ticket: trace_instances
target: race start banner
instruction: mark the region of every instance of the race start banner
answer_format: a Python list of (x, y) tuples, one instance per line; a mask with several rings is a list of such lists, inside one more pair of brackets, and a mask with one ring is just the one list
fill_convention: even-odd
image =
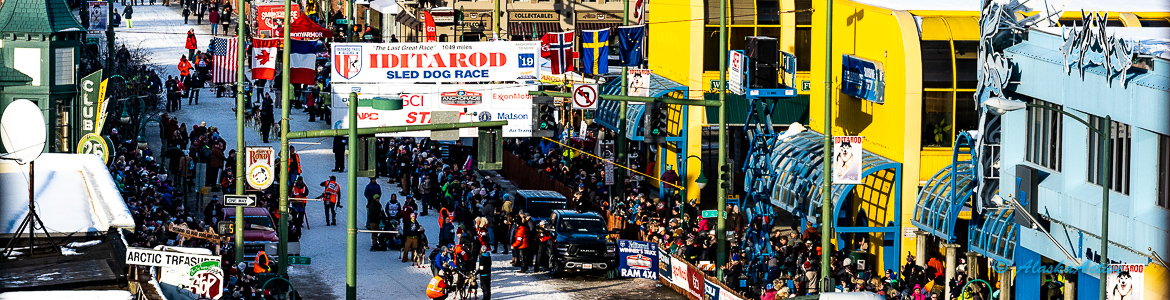
[(863, 137), (857, 136), (833, 136), (833, 147), (832, 184), (861, 184)]
[(618, 250), (619, 266), (619, 272), (622, 277), (641, 278), (656, 280), (658, 277), (658, 248), (656, 244), (649, 242), (629, 240), (619, 240)]
[(246, 179), (249, 186), (254, 189), (259, 190), (267, 189), (273, 183), (275, 176), (274, 167), (274, 151), (272, 147), (246, 147)]
[(536, 80), (540, 78), (538, 61), (541, 42), (496, 42), (424, 43), (336, 43), (332, 48), (332, 66), (331, 79), (333, 83), (399, 83), (403, 84), (452, 82), (523, 81)]

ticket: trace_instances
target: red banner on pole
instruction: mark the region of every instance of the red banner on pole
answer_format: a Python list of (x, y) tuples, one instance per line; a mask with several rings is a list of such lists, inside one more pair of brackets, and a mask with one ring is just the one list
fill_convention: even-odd
[(425, 41), (428, 42), (437, 42), (437, 29), (434, 20), (432, 16), (429, 12), (423, 11), (424, 23), (424, 29), (426, 38)]

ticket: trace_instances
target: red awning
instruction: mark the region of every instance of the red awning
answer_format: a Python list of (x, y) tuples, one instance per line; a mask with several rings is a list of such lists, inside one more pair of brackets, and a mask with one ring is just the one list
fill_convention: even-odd
[(329, 38), (334, 35), (331, 31), (321, 27), (310, 19), (306, 17), (297, 17), (294, 22), (290, 34), (292, 38), (303, 39), (310, 39)]

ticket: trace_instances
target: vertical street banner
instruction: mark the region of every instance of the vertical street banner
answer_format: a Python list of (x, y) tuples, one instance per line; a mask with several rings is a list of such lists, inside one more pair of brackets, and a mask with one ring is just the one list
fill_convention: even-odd
[(628, 96), (647, 97), (651, 96), (650, 87), (650, 83), (651, 71), (648, 69), (628, 69), (627, 78), (628, 83), (627, 92)]
[(832, 184), (861, 184), (863, 137), (857, 136), (833, 136), (833, 149)]
[(727, 90), (735, 94), (741, 95), (745, 94), (743, 83), (743, 67), (745, 63), (743, 52), (735, 50), (729, 51), (729, 61), (727, 75)]
[(659, 276), (669, 282), (672, 282), (672, 266), (671, 268), (672, 261), (671, 257), (668, 252), (664, 249), (659, 248), (658, 253), (658, 270)]
[(619, 240), (618, 258), (619, 260), (619, 272), (622, 277), (653, 279), (657, 279), (658, 275), (658, 247), (654, 243), (641, 241), (627, 240)]
[(246, 174), (245, 172), (247, 182), (250, 187), (257, 190), (263, 190), (269, 187), (273, 183), (275, 176), (274, 167), (274, 151), (272, 147), (246, 147)]
[[(598, 144), (601, 150), (599, 151), (604, 159), (612, 162), (616, 160), (615, 149), (615, 145), (613, 141), (603, 141)], [(606, 162), (604, 166), (604, 170), (605, 174), (604, 178), (605, 182), (604, 185), (611, 185), (615, 184), (614, 173), (615, 169), (615, 165), (612, 163)]]
[(437, 30), (433, 16), (427, 11), (423, 11), (422, 14), (424, 21), (425, 42), (437, 42)]
[(102, 1), (88, 1), (86, 4), (86, 9), (88, 9), (89, 23), (88, 31), (106, 31), (109, 23), (108, 8), (108, 2)]
[(97, 127), (98, 119), (102, 117), (99, 113), (102, 111), (101, 107), (105, 101), (101, 98), (101, 83), (102, 71), (99, 70), (80, 79), (80, 88), (82, 89), (81, 98), (81, 131), (85, 133), (100, 133), (101, 128)]
[(1109, 266), (1109, 272), (1107, 272), (1106, 295), (1106, 300), (1138, 300), (1143, 299), (1144, 284), (1145, 282), (1144, 271), (1145, 265), (1131, 264), (1115, 264)]

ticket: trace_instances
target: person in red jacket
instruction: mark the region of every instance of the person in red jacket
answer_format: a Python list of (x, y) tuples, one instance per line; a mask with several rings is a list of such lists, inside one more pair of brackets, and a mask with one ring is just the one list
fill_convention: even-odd
[(189, 55), (186, 57), (195, 57), (195, 52), (198, 47), (195, 35), (194, 34), (193, 29), (188, 29), (185, 47), (189, 51)]
[(529, 259), (532, 255), (529, 250), (528, 241), (530, 237), (529, 228), (525, 224), (527, 217), (526, 213), (521, 213), (519, 218), (521, 219), (516, 230), (512, 245), (513, 251), (518, 254), (520, 267), (521, 267), (520, 273), (527, 273), (528, 268), (531, 263)]

